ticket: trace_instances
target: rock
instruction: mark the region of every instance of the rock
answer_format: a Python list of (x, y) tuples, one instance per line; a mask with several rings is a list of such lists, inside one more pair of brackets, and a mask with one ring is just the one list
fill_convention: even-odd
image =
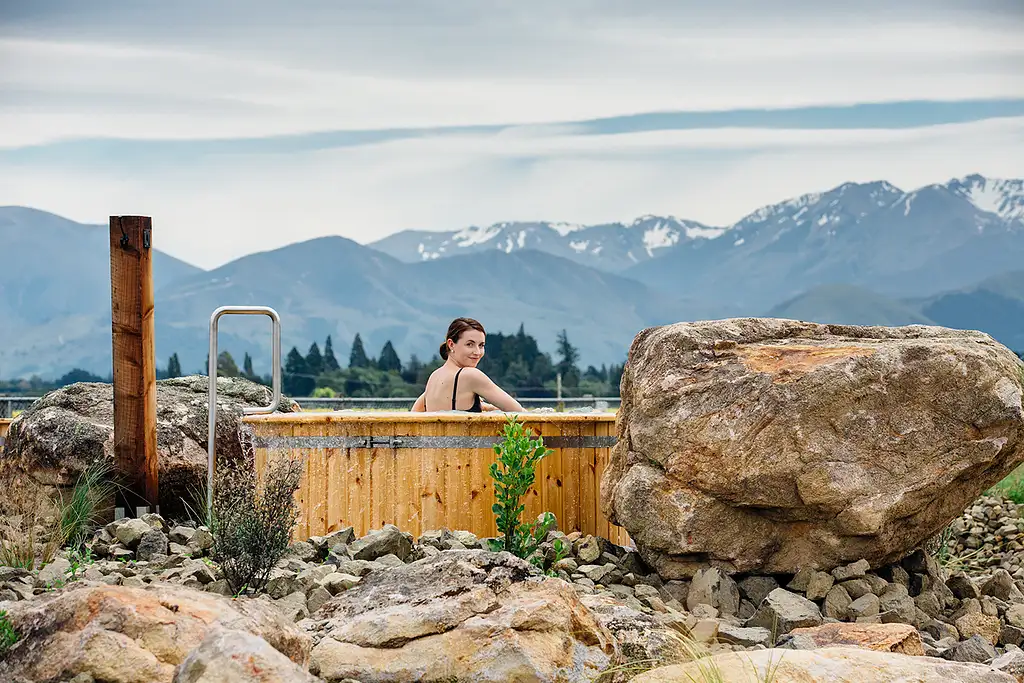
[(1008, 650), (991, 661), (990, 666), (994, 669), (1004, 672), (1013, 676), (1019, 681), (1024, 679), (1024, 653), (1019, 649)]
[(247, 632), (229, 629), (211, 630), (199, 646), (191, 652), (175, 671), (173, 683), (314, 683), (318, 680), (294, 662), (269, 645), (264, 639)]
[[(113, 387), (106, 383), (75, 383), (48, 393), (35, 402), (11, 423), (1, 458), (3, 462), (29, 473), (42, 484), (62, 488), (71, 487), (86, 468), (96, 461), (113, 462)], [(200, 490), (206, 484), (208, 424), (208, 378), (203, 375), (157, 380), (157, 454), (159, 466), (160, 511), (170, 517), (179, 518), (187, 514), (184, 500), (191, 504), (194, 490)], [(239, 434), (243, 407), (268, 405), (271, 397), (271, 389), (242, 378), (218, 378), (217, 454), (225, 462), (241, 457)], [(289, 399), (282, 399), (280, 412), (297, 411), (299, 406)]]
[(234, 601), (210, 593), (158, 585), (138, 589), (121, 586), (86, 585), (37, 596), (30, 600), (11, 604), (7, 607), (9, 623), (23, 636), (0, 664), (0, 680), (60, 681), (77, 674), (88, 674), (97, 680), (109, 683), (158, 683), (171, 681), (175, 666), (202, 642), (211, 629), (221, 627), (245, 631), (262, 637), (272, 646), (301, 667), (308, 666), (311, 639), (285, 620), (271, 603), (262, 600)]
[(991, 661), (996, 657), (996, 653), (992, 645), (983, 637), (979, 635), (974, 635), (958, 643), (957, 643), (942, 653), (942, 657), (951, 661), (965, 662), (986, 663)]
[(832, 575), (822, 572), (815, 572), (808, 583), (805, 593), (806, 598), (813, 601), (825, 598), (835, 581)]
[(148, 561), (152, 559), (157, 555), (167, 555), (169, 546), (168, 540), (162, 531), (155, 529), (151, 529), (141, 536), (136, 551), (137, 560)]
[(981, 585), (981, 591), (982, 595), (992, 596), (1008, 602), (1015, 591), (1019, 593), (1014, 584), (1014, 580), (1005, 569), (998, 569)]
[(879, 598), (873, 594), (869, 593), (854, 601), (848, 606), (847, 611), (849, 617), (855, 620), (864, 617), (870, 617), (879, 615)]
[(154, 530), (148, 523), (141, 519), (137, 518), (129, 518), (117, 522), (114, 534), (117, 540), (126, 547), (132, 550), (135, 550), (144, 536)]
[(756, 607), (774, 590), (780, 586), (774, 577), (766, 576), (759, 576), (755, 575), (744, 578), (738, 584), (741, 595), (751, 602)]
[(575, 546), (574, 551), (581, 564), (595, 564), (601, 555), (601, 550), (600, 545), (595, 537), (589, 535), (580, 539)]
[(858, 578), (842, 582), (842, 586), (850, 597), (855, 600), (869, 593), (875, 593), (871, 584), (866, 578)]
[(1006, 611), (1004, 617), (1007, 624), (1016, 627), (1020, 629), (1024, 629), (1024, 604), (1013, 604)]
[(962, 600), (968, 598), (980, 598), (981, 594), (979, 589), (969, 577), (962, 573), (959, 573), (947, 579), (946, 584), (956, 598)]
[(923, 656), (924, 652), (919, 632), (910, 625), (895, 624), (827, 623), (816, 627), (795, 629), (780, 640), (778, 647), (797, 649), (812, 649), (837, 646), (850, 646), (879, 651)]
[(730, 681), (770, 680), (774, 683), (806, 683), (821, 681), (832, 683), (949, 683), (1015, 683), (1013, 677), (983, 665), (951, 662), (929, 657), (912, 657), (895, 653), (844, 647), (829, 647), (815, 650), (770, 649), (740, 653), (724, 653), (696, 662), (653, 669), (631, 679), (631, 683), (673, 683), (708, 680), (701, 672), (713, 669), (722, 675), (714, 680)]
[(844, 585), (834, 585), (829, 591), (825, 597), (822, 607), (822, 612), (825, 617), (838, 620), (845, 619), (848, 613), (848, 609), (853, 602)]
[(1010, 644), (1019, 647), (1024, 646), (1024, 629), (1009, 625), (1005, 625), (1000, 629), (999, 644), (1004, 645)]
[(867, 560), (861, 559), (853, 563), (842, 567), (835, 567), (831, 573), (835, 580), (840, 582), (852, 579), (864, 577), (871, 568)]
[(317, 558), (317, 551), (311, 542), (299, 541), (290, 544), (286, 552), (286, 556), (295, 558), (305, 562), (314, 562)]
[(605, 565), (584, 565), (578, 568), (578, 571), (591, 581), (595, 583), (601, 583), (612, 570), (612, 567)]
[(813, 567), (805, 566), (800, 568), (786, 586), (787, 590), (804, 593), (816, 571)]
[(898, 583), (894, 583), (889, 586), (879, 598), (879, 607), (881, 619), (885, 623), (913, 623), (916, 613), (916, 605), (910, 596), (906, 587)]
[(402, 563), (408, 558), (412, 551), (412, 538), (411, 534), (401, 532), (395, 525), (387, 524), (383, 528), (373, 531), (349, 544), (349, 549), (353, 559), (358, 560), (373, 561), (390, 554), (396, 556)]
[(674, 617), (666, 615), (647, 615), (605, 595), (583, 595), (580, 600), (602, 627), (608, 630), (614, 638), (614, 660), (619, 667), (628, 668), (631, 664), (646, 665), (653, 661), (671, 663), (687, 661), (688, 655), (679, 636), (690, 636), (692, 627), (696, 625), (696, 618), (689, 622), (679, 614)]
[(963, 639), (967, 639), (976, 635), (981, 636), (991, 645), (995, 645), (998, 641), (1002, 624), (997, 617), (974, 613), (968, 613), (955, 620), (954, 624)]
[(714, 618), (700, 618), (691, 630), (691, 636), (694, 641), (704, 644), (711, 643), (717, 640), (720, 622)]
[(169, 543), (175, 543), (179, 545), (187, 545), (192, 539), (196, 532), (196, 529), (192, 527), (182, 526), (176, 526), (169, 532), (168, 537)]
[(51, 586), (67, 580), (71, 565), (69, 561), (62, 557), (57, 557), (38, 571), (36, 579), (37, 585), (44, 586)]
[(691, 611), (697, 604), (705, 604), (715, 608), (723, 615), (735, 615), (739, 608), (740, 596), (737, 584), (729, 577), (716, 568), (698, 571), (691, 582), (686, 601), (687, 608)]
[(582, 604), (570, 585), (558, 579), (539, 576), (536, 568), (510, 554), (469, 550), (449, 551), (383, 572), (372, 572), (356, 586), (332, 598), (316, 615), (327, 620), (323, 637), (313, 650), (311, 672), (330, 682), (350, 677), (366, 683), (399, 680), (470, 680), (481, 681), (540, 680), (590, 681), (609, 664), (614, 650), (613, 637)]
[(772, 591), (760, 606), (754, 616), (746, 622), (746, 626), (759, 626), (777, 634), (787, 633), (795, 628), (821, 625), (822, 617), (817, 605), (803, 597), (780, 588)]
[(889, 565), (934, 536), (980, 494), (1024, 461), (1024, 414), (1018, 357), (985, 333), (929, 326), (875, 327), (828, 325), (777, 319), (749, 318), (675, 324), (643, 330), (633, 341), (622, 380), (617, 442), (599, 488), (604, 516), (627, 530), (645, 562), (666, 579), (689, 577), (708, 565), (730, 573), (793, 573), (805, 565), (826, 571), (864, 558), (871, 566)]
[(719, 624), (716, 638), (721, 642), (748, 648), (760, 645), (768, 647), (772, 645), (772, 635), (769, 630), (761, 627), (737, 627), (724, 622)]

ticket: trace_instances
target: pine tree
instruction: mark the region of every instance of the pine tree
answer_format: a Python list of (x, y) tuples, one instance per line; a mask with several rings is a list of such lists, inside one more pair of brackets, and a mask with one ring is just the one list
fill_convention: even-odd
[(407, 364), (405, 364), (400, 374), (405, 382), (409, 384), (416, 384), (423, 365), (416, 354), (412, 354)]
[(292, 396), (309, 396), (315, 388), (315, 381), (309, 374), (306, 360), (296, 347), (292, 347), (287, 356), (284, 370), (283, 385), (284, 392)]
[(181, 377), (182, 375), (180, 362), (177, 353), (173, 353), (168, 361), (167, 372), (167, 377), (170, 378)]
[(381, 351), (377, 366), (381, 370), (387, 372), (393, 371), (400, 373), (402, 369), (401, 361), (390, 340), (387, 340)]
[(323, 360), (318, 346), (316, 342), (313, 341), (305, 358), (309, 374), (315, 377), (319, 376), (323, 372), (324, 366)]
[(558, 372), (562, 373), (562, 385), (568, 387), (574, 387), (578, 385), (580, 373), (577, 364), (579, 357), (578, 349), (571, 344), (568, 339), (566, 330), (564, 328), (557, 338), (557, 350), (559, 357), (559, 361), (556, 366)]
[(340, 366), (335, 356), (333, 349), (332, 339), (329, 334), (326, 339), (323, 355), (323, 372), (330, 373), (340, 370)]
[(253, 381), (257, 381), (258, 379), (253, 370), (252, 358), (248, 352), (244, 353), (243, 368), (243, 376)]
[(359, 367), (364, 368), (370, 366), (370, 361), (366, 354), (360, 335), (357, 332), (353, 341), (349, 362), (349, 367), (354, 368)]
[(236, 363), (231, 355), (228, 351), (224, 351), (218, 354), (217, 365), (217, 375), (225, 377), (238, 377), (240, 373)]

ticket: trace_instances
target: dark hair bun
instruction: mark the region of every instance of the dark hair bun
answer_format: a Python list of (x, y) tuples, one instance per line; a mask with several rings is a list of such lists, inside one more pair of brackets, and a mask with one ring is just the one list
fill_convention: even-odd
[(448, 353), (447, 340), (439, 346), (439, 351), (440, 357), (445, 361), (448, 357)]

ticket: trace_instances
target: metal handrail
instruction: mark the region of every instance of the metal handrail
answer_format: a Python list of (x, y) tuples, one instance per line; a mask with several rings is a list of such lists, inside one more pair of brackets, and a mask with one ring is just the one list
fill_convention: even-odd
[(210, 341), (208, 374), (209, 380), (208, 468), (207, 493), (207, 518), (212, 519), (215, 463), (216, 407), (217, 385), (218, 333), (218, 321), (222, 315), (266, 315), (272, 319), (272, 402), (266, 407), (243, 406), (243, 413), (248, 415), (272, 413), (277, 410), (281, 399), (281, 324), (279, 315), (273, 308), (262, 306), (221, 306), (212, 313), (210, 321)]

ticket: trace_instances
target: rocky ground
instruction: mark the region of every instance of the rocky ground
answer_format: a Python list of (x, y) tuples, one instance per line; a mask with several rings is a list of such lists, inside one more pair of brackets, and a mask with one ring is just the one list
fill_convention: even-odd
[[(55, 611), (49, 600), (71, 600), (66, 596), (115, 588), (169, 592), (180, 602), (197, 591), (218, 596), (226, 605), (253, 604), (274, 612), (259, 629), (249, 626), (193, 642), (195, 649), (159, 659), (149, 674), (166, 681), (186, 657), (260, 646), (279, 655), (282, 648), (265, 647), (270, 633), (288, 632), (307, 644), (306, 654), (286, 657), (289, 666), (309, 671), (313, 681), (440, 680), (484, 670), (500, 673), (512, 665), (531, 670), (531, 680), (547, 680), (555, 669), (577, 672), (564, 680), (623, 680), (643, 669), (686, 661), (693, 655), (679, 641), (704, 646), (709, 652), (814, 649), (844, 645), (980, 665), (979, 671), (1002, 671), (1024, 681), (1024, 580), (1017, 537), (1023, 521), (1012, 501), (984, 496), (953, 523), (936, 551), (918, 550), (892, 566), (872, 568), (863, 560), (826, 572), (803, 568), (794, 574), (729, 576), (714, 568), (698, 571), (692, 580), (663, 581), (631, 550), (596, 537), (552, 532), (572, 549), (569, 555), (553, 562), (548, 575), (508, 554), (485, 552), (483, 541), (464, 531), (430, 531), (415, 539), (391, 525), (357, 539), (350, 528), (294, 545), (272, 574), (264, 596), (232, 600), (220, 568), (208, 557), (213, 538), (205, 527), (170, 525), (157, 515), (114, 522), (98, 531), (85, 554), (63, 555), (37, 572), (0, 567), (0, 606), (26, 634), (2, 662), (15, 677), (29, 649), (54, 647), (51, 627), (40, 626), (40, 614)], [(129, 677), (100, 678), (81, 661), (49, 678), (6, 679), (58, 681), (135, 680)], [(89, 621), (69, 605), (73, 623)], [(189, 678), (179, 671), (175, 680), (201, 681), (221, 679)], [(555, 551), (549, 542), (541, 550), (553, 560)], [(118, 637), (138, 638), (119, 626)], [(451, 661), (449, 652), (473, 653)], [(549, 642), (537, 634), (561, 634)], [(430, 660), (448, 669), (429, 668)]]

